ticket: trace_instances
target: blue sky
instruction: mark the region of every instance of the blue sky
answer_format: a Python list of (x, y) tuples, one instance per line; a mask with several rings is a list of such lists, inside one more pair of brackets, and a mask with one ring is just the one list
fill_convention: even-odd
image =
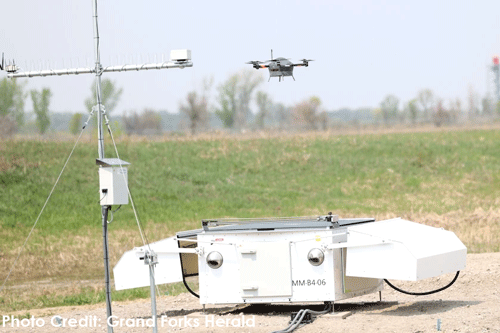
[[(327, 110), (349, 107), (377, 106), (386, 94), (394, 94), (404, 102), (414, 97), (420, 89), (429, 88), (446, 101), (459, 97), (465, 105), (470, 85), (482, 96), (494, 87), (487, 80), (487, 69), (493, 55), (500, 54), (500, 1), (286, 1), (282, 0), (260, 1), (128, 1), (108, 0), (99, 2), (99, 19), (101, 39), (101, 60), (104, 66), (151, 60), (164, 54), (168, 58), (171, 49), (188, 48), (192, 50), (194, 68), (139, 72), (104, 74), (123, 88), (124, 93), (115, 113), (119, 114), (127, 110), (141, 110), (146, 107), (177, 112), (179, 103), (189, 91), (200, 88), (204, 77), (214, 76), (213, 98), (217, 88), (229, 75), (247, 67), (245, 61), (269, 59), (271, 47), (275, 56), (316, 59), (308, 68), (296, 68), (294, 74), (297, 81), (267, 81), (267, 73), (261, 70), (266, 80), (258, 89), (268, 92), (274, 100), (290, 105), (313, 95), (319, 96)], [(0, 29), (0, 50), (24, 69), (63, 68), (93, 63), (92, 0), (49, 0), (43, 1), (17, 0), (4, 3)], [(92, 75), (28, 79), (27, 89), (49, 87), (52, 91), (51, 110), (56, 111), (84, 111), (84, 99), (90, 95)], [(31, 103), (28, 99), (26, 109), (31, 110)]]

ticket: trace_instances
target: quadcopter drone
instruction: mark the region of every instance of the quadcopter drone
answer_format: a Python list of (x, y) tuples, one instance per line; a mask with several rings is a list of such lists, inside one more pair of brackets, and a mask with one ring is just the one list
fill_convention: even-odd
[(269, 81), (271, 77), (278, 77), (280, 82), (286, 76), (291, 76), (295, 80), (293, 73), (293, 68), (303, 66), (308, 67), (310, 61), (314, 61), (310, 59), (301, 59), (302, 62), (295, 64), (291, 62), (289, 58), (284, 58), (280, 57), (275, 59), (273, 57), (273, 52), (271, 49), (271, 60), (263, 61), (250, 61), (245, 64), (252, 64), (255, 69), (268, 68), (269, 70), (270, 76), (268, 80)]

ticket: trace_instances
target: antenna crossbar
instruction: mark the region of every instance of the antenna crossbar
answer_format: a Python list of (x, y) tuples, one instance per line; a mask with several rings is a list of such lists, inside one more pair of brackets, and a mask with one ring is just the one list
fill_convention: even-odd
[[(111, 72), (122, 72), (131, 71), (150, 70), (154, 70), (174, 68), (178, 68), (182, 69), (186, 67), (192, 67), (193, 65), (192, 61), (180, 62), (170, 62), (158, 63), (138, 64), (122, 65), (103, 67), (100, 73)], [(36, 77), (57, 76), (68, 75), (91, 74), (96, 74), (96, 67), (82, 67), (80, 68), (74, 68), (51, 70), (53, 69), (46, 70), (30, 71), (10, 73), (6, 74), (9, 78), (24, 77)]]

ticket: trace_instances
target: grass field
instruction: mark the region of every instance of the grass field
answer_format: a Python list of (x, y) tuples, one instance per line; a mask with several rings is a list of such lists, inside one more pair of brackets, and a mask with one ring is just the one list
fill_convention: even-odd
[[(141, 219), (150, 242), (164, 238), (179, 230), (198, 228), (201, 218), (284, 216), (324, 214), (331, 211), (343, 217), (372, 216), (378, 219), (398, 216), (455, 231), (471, 252), (499, 251), (500, 219), (500, 130), (487, 130), (378, 134), (340, 135), (329, 133), (259, 137), (214, 137), (156, 141), (123, 139), (118, 142), (120, 157), (129, 162), (129, 184)], [(101, 229), (95, 142), (86, 142), (79, 145), (34, 232), (10, 279), (9, 286), (36, 280), (69, 281), (101, 279), (102, 274)], [(36, 218), (73, 145), (72, 141), (13, 140), (0, 142), (0, 278), (2, 283)], [(111, 265), (115, 264), (123, 252), (141, 243), (131, 208), (129, 204), (116, 212), (110, 228)], [(13, 287), (9, 287), (10, 295), (0, 295), (0, 308), (12, 309)], [(83, 286), (72, 293), (86, 295), (88, 288)], [(114, 156), (112, 146), (106, 146), (107, 157)], [(54, 300), (62, 300), (55, 293)]]

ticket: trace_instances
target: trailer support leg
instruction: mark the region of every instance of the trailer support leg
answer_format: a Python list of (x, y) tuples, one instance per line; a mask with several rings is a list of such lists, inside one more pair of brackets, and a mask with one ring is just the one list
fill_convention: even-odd
[(144, 258), (144, 264), (149, 265), (150, 284), (151, 302), (152, 311), (153, 329), (153, 333), (157, 333), (157, 322), (156, 291), (156, 287), (154, 273), (154, 266), (158, 263), (158, 259), (156, 254), (152, 251), (146, 251)]

